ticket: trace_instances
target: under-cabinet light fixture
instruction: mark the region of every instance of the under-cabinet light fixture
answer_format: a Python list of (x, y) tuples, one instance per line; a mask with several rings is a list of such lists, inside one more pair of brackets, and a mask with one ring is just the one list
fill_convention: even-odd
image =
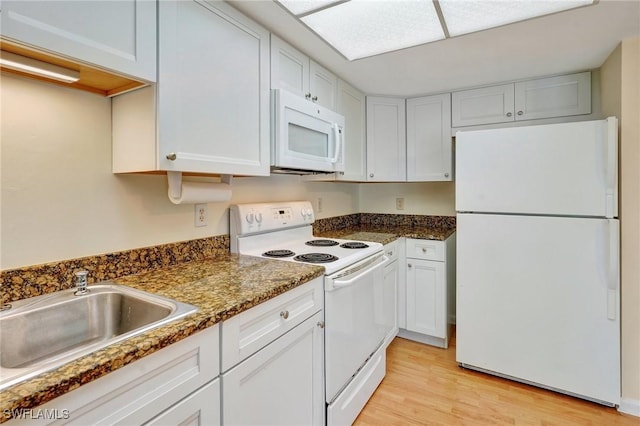
[(354, 60), (500, 26), (584, 6), (595, 4), (599, 0), (274, 0), (286, 9), (347, 59)]
[(72, 83), (77, 82), (80, 78), (80, 73), (77, 71), (20, 55), (5, 51), (0, 51), (0, 67), (6, 68), (40, 76), (61, 81), (68, 83)]

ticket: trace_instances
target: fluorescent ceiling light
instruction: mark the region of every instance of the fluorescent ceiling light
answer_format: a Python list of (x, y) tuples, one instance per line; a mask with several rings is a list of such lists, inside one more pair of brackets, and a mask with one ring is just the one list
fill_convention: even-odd
[(77, 71), (51, 64), (9, 52), (0, 51), (0, 66), (6, 68), (24, 72), (69, 83), (78, 81), (81, 74)]
[(416, 0), (410, 1), (404, 0), (386, 1), (352, 0), (307, 15), (301, 18), (302, 21), (350, 60), (392, 51), (433, 41), (444, 39), (445, 35), (440, 24), (432, 1)]
[(594, 3), (593, 0), (461, 0), (439, 0), (439, 5), (451, 37), (483, 30), (533, 18), (570, 9)]
[(595, 3), (598, 0), (276, 0), (318, 35), (349, 60), (358, 59), (499, 26)]

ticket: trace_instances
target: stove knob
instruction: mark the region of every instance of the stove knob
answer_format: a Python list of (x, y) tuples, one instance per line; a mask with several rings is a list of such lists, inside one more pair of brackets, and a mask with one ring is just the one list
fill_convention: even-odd
[(263, 219), (263, 217), (261, 213), (260, 212), (255, 215), (255, 219), (257, 223), (261, 223)]
[(246, 221), (250, 224), (252, 224), (254, 221), (254, 214), (252, 213), (248, 213), (246, 216)]

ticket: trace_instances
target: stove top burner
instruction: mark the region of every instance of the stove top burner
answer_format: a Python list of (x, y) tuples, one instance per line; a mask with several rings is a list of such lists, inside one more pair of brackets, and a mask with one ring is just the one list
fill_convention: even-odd
[(305, 254), (294, 256), (294, 260), (311, 263), (326, 263), (333, 262), (339, 259), (339, 258), (333, 255), (324, 253), (307, 253)]
[(306, 242), (305, 244), (309, 246), (320, 247), (328, 247), (338, 245), (339, 243), (335, 241), (326, 239), (317, 239), (315, 240), (311, 240)]
[(347, 242), (342, 244), (341, 243), (340, 247), (350, 249), (361, 249), (369, 247), (370, 246), (366, 244), (361, 242)]
[(295, 254), (293, 251), (284, 249), (279, 249), (277, 250), (271, 250), (264, 253), (263, 252), (263, 256), (268, 257), (281, 258), (294, 256)]

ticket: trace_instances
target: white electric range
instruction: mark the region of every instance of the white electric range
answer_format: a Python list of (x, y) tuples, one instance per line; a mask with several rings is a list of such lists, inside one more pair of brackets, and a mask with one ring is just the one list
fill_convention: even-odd
[(325, 394), (327, 406), (327, 425), (351, 424), (375, 390), (385, 374), (385, 349), (382, 344), (388, 332), (394, 328), (394, 319), (386, 316), (383, 297), (384, 277), (383, 270), (388, 261), (381, 243), (336, 239), (318, 238), (313, 236), (314, 213), (311, 204), (305, 200), (296, 202), (262, 203), (232, 205), (230, 209), (230, 222), (231, 252), (283, 261), (318, 264), (325, 268), (324, 288), (325, 294)]

